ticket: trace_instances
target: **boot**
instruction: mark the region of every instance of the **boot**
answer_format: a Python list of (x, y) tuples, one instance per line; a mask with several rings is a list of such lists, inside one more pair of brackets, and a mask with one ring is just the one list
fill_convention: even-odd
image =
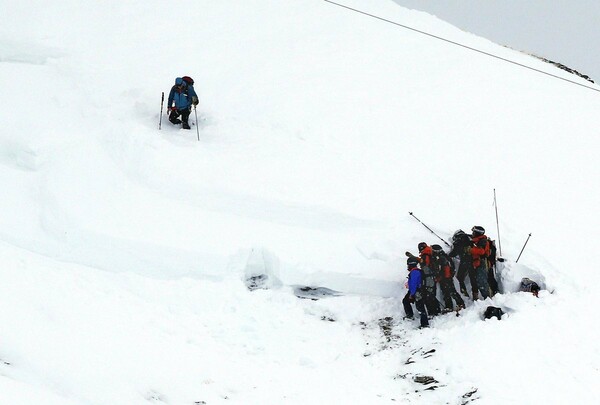
[(181, 124), (181, 120), (178, 117), (179, 115), (176, 110), (174, 110), (170, 113), (169, 117), (169, 121), (174, 124), (177, 125), (177, 124)]
[(189, 124), (187, 122), (183, 122), (183, 126), (182, 124), (183, 129), (185, 129), (189, 130), (190, 128)]
[(478, 296), (479, 298), (479, 293), (477, 292), (473, 292), (473, 301), (475, 301), (479, 299)]

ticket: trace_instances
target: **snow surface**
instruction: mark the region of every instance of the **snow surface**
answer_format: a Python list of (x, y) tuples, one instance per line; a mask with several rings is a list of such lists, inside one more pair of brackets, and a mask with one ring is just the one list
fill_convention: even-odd
[[(0, 404), (355, 404), (424, 403), (539, 404), (594, 403), (599, 395), (600, 335), (595, 308), (599, 269), (593, 257), (599, 228), (598, 93), (480, 55), (317, 0), (171, 1), (26, 1), (2, 1), (4, 20), (0, 28), (0, 185)], [(449, 314), (433, 319), (431, 329), (418, 331), (416, 322), (402, 321), (406, 250), (415, 251), (418, 241), (440, 242), (407, 213), (411, 211), (446, 239), (457, 229), (481, 224), (497, 239), (492, 189), (497, 191), (503, 257), (508, 259), (502, 270), (503, 295), (469, 304), (460, 317)], [(344, 4), (573, 80), (584, 81), (534, 59), (459, 30), (427, 14), (402, 8), (389, 0), (344, 0)], [(201, 101), (198, 112), (199, 143), (195, 132), (176, 129), (164, 118), (159, 132), (160, 95), (180, 75), (193, 76)], [(326, 287), (343, 294), (314, 301), (295, 297), (294, 286)], [(514, 291), (521, 276), (537, 278), (545, 287), (538, 298)], [(481, 320), (487, 305), (501, 306), (507, 313), (503, 320)], [(248, 290), (244, 279), (262, 273), (269, 276), (264, 289)], [(514, 263), (530, 231), (533, 235), (518, 264)], [(429, 375), (438, 382), (422, 386), (415, 379)]]

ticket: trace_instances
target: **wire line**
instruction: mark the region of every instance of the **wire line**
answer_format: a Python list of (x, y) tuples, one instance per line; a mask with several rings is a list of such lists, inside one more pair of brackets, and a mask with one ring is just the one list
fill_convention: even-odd
[(598, 92), (600, 92), (600, 89), (596, 88), (568, 79), (556, 75), (530, 66), (507, 59), (503, 57), (474, 48), (448, 39), (398, 23), (351, 7), (329, 0), (322, 0), (333, 5), (350, 10), (357, 13), (379, 20), (422, 34), (472, 51), (509, 63), (558, 79)]

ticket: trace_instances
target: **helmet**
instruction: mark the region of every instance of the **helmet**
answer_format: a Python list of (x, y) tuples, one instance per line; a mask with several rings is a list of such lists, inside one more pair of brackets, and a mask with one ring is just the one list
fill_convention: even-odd
[(485, 231), (485, 229), (481, 226), (475, 226), (471, 229), (473, 236), (479, 236), (484, 235)]
[(176, 77), (175, 84), (175, 85), (180, 86), (183, 84), (183, 79), (179, 77), (177, 79)]
[(418, 266), (419, 262), (419, 261), (417, 258), (413, 257), (409, 257), (407, 260), (407, 266), (411, 268), (414, 267)]
[(422, 242), (418, 244), (418, 248), (419, 252), (420, 252), (427, 247), (427, 244), (424, 242)]
[(455, 241), (459, 239), (464, 235), (466, 235), (466, 234), (463, 230), (459, 229), (454, 234), (453, 233), (452, 240)]
[(436, 244), (435, 244), (431, 246), (432, 250), (432, 252), (436, 255), (440, 255), (444, 253), (443, 249), (440, 245)]

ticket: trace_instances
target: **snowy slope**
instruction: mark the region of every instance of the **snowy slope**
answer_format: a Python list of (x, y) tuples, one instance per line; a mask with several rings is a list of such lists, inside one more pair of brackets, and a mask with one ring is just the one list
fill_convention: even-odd
[[(597, 268), (587, 256), (598, 228), (599, 172), (596, 164), (598, 93), (488, 58), (321, 1), (264, 0), (181, 2), (42, 2), (3, 2), (10, 21), (0, 27), (0, 69), (5, 97), (1, 97), (0, 168), (1, 304), (0, 360), (1, 403), (141, 404), (150, 401), (172, 404), (215, 403), (265, 404), (430, 402), (533, 403), (585, 402), (597, 395), (599, 354), (592, 291), (599, 278)], [(405, 280), (404, 250), (414, 251), (419, 241), (440, 242), (407, 214), (411, 210), (444, 238), (478, 223), (496, 238), (492, 189), (498, 191), (503, 255), (514, 261), (530, 231), (533, 235), (518, 265), (507, 262), (507, 287), (525, 273), (540, 276), (548, 289), (539, 299), (511, 292), (470, 306), (462, 316), (435, 319), (432, 330), (414, 331), (416, 325), (399, 321)], [(427, 14), (404, 9), (389, 1), (345, 0), (344, 4), (574, 80), (568, 73), (461, 31)], [(172, 127), (165, 116), (159, 132), (160, 94), (181, 74), (194, 77), (201, 102), (198, 112), (200, 135)], [(345, 295), (316, 301), (296, 299), (292, 285), (326, 286)], [(263, 270), (279, 279), (270, 290), (248, 291), (242, 279)], [(506, 322), (480, 321), (480, 313), (491, 303), (510, 309)], [(429, 392), (413, 382), (414, 375), (432, 375), (444, 386)], [(387, 329), (380, 319), (394, 317)], [(404, 364), (417, 353), (417, 363)]]

